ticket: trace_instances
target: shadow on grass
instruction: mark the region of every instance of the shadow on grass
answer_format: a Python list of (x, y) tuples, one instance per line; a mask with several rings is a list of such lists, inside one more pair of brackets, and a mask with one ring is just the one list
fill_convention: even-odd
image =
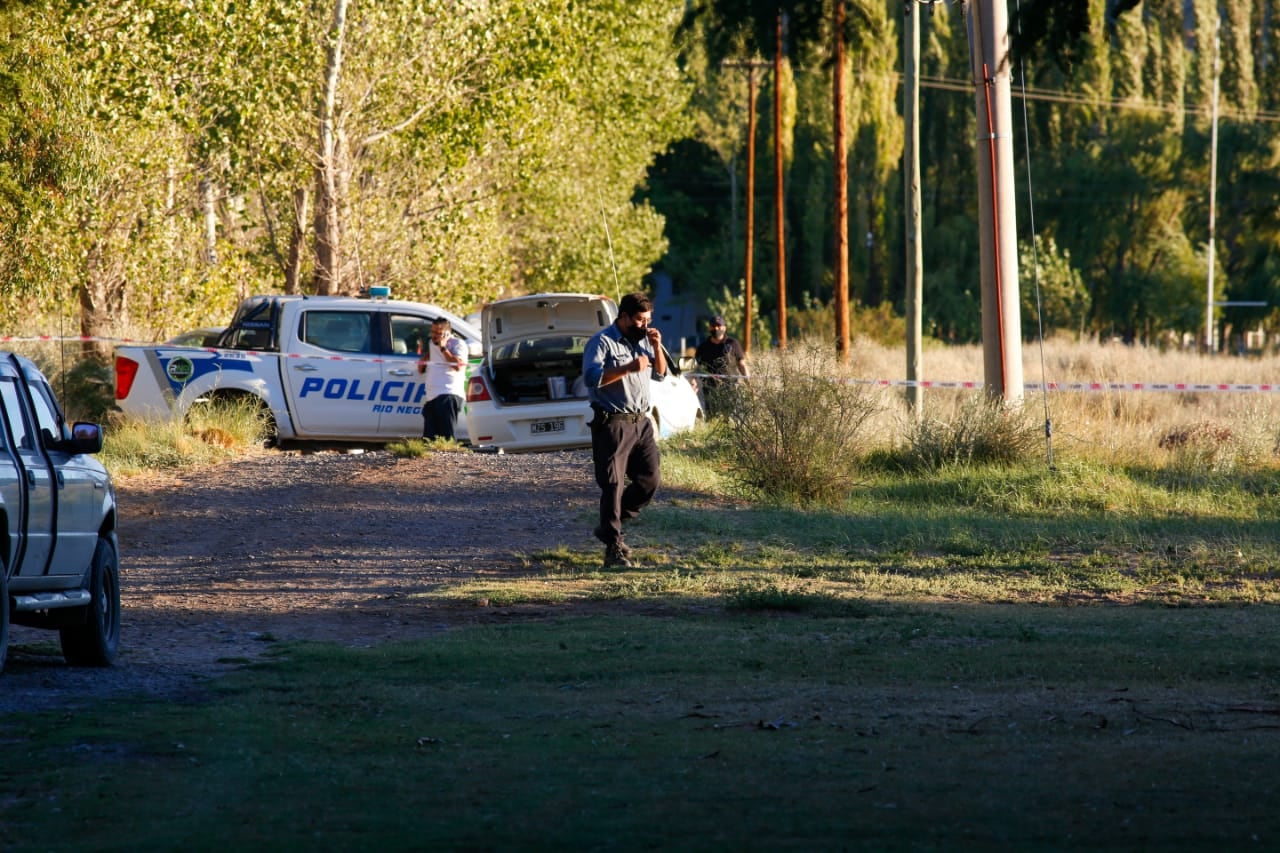
[(759, 849), (1074, 848), (1233, 849), (1280, 839), (1273, 766), (1280, 752), (1275, 684), (1280, 674), (1280, 635), (1271, 608), (1059, 608), (914, 603), (870, 606), (854, 617), (788, 612), (601, 616), (506, 623), (455, 631), (434, 640), (357, 650), (327, 645), (285, 645), (274, 659), (219, 680), (207, 702), (114, 704), (67, 718), (22, 717), (0, 720), (0, 739), (22, 739), (22, 761), (0, 768), (0, 842), (7, 851), (47, 849), (51, 838), (75, 839), (67, 849), (100, 849), (127, 837), (133, 850), (167, 850), (211, 840), (236, 848), (329, 849)]
[[(871, 501), (852, 506), (849, 510), (768, 508), (722, 509), (702, 507), (692, 510), (659, 506), (649, 512), (662, 534), (713, 534), (712, 542), (759, 540), (800, 549), (871, 550), (888, 553), (918, 551), (964, 556), (994, 552), (1105, 549), (1123, 547), (1138, 550), (1171, 550), (1196, 545), (1238, 548), (1245, 545), (1273, 554), (1277, 543), (1275, 519), (1269, 517), (1237, 518), (1176, 515), (1138, 517), (1103, 513), (1059, 512), (1030, 515), (1014, 515), (985, 509), (958, 507), (946, 501), (934, 505), (924, 501), (909, 509), (899, 494), (893, 503), (876, 504)], [(887, 495), (893, 490), (888, 487), (876, 491)]]

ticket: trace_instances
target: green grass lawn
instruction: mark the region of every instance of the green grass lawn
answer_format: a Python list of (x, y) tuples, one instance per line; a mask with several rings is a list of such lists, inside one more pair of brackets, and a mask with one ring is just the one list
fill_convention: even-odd
[(221, 679), (206, 700), (192, 703), (118, 703), (86, 714), (9, 717), (0, 727), (9, 760), (0, 772), (0, 841), (5, 850), (110, 849), (824, 849), (1014, 848), (1229, 849), (1280, 844), (1280, 694), (1280, 633), (1271, 607), (1234, 605), (1194, 608), (893, 603), (866, 606), (855, 614), (707, 613), (680, 607), (658, 614), (552, 618), (456, 631), (434, 641), (358, 651), (318, 645), (288, 646), (277, 659)]
[(199, 699), (118, 701), (90, 711), (0, 716), (0, 850), (335, 849), (675, 849), (679, 850), (1012, 849), (1280, 849), (1280, 503), (1280, 475), (1270, 469), (1234, 477), (1076, 466), (949, 469), (920, 476), (872, 472), (839, 507), (771, 506), (732, 495), (714, 465), (683, 462), (675, 449), (670, 494), (641, 517), (630, 537), (639, 565), (604, 573), (597, 551), (563, 547), (528, 555), (521, 577), (445, 586), (422, 599), (426, 607), (485, 604), (494, 619), (423, 642), (362, 649), (287, 644), (266, 661), (218, 680)]

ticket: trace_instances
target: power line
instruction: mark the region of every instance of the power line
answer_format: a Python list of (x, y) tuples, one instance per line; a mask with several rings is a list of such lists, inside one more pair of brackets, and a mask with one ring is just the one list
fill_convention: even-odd
[[(1077, 93), (1028, 86), (1025, 92), (1013, 91), (1013, 95), (1027, 100), (1103, 107), (1111, 109), (1137, 111), (1156, 111), (1196, 116), (1202, 113), (1201, 109), (1152, 101), (1114, 98), (1103, 98)], [(922, 75), (919, 84), (924, 88), (961, 92), (971, 94), (975, 86), (970, 80)], [(1280, 122), (1280, 111), (1260, 109), (1252, 112), (1226, 108), (1220, 108), (1220, 118), (1232, 118), (1243, 121)], [(901, 83), (901, 74), (897, 72), (886, 72), (884, 76), (890, 76)]]

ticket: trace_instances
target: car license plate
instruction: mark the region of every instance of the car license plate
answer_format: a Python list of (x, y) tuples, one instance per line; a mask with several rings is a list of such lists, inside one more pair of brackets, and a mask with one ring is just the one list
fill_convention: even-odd
[(565, 431), (566, 425), (565, 418), (554, 419), (554, 420), (534, 422), (531, 425), (531, 433), (535, 435)]

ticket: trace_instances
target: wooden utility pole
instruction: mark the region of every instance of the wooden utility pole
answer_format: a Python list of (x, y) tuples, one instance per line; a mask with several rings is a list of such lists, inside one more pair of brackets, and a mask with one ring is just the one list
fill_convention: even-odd
[(746, 69), (748, 79), (747, 185), (746, 192), (746, 222), (744, 276), (744, 319), (740, 339), (744, 352), (749, 353), (751, 349), (752, 324), (754, 232), (756, 105), (756, 89), (755, 74), (758, 69), (767, 67), (767, 63), (757, 60), (723, 61), (722, 67)]
[(1021, 401), (1023, 390), (1015, 196), (1010, 83), (1011, 72), (1007, 9), (1004, 0), (974, 0), (967, 4), (972, 77), (974, 81), (978, 144), (977, 148), (984, 383), (988, 393), (1007, 402)]
[(776, 36), (773, 66), (774, 92), (774, 151), (775, 173), (775, 211), (777, 262), (777, 282), (778, 344), (781, 349), (785, 349), (787, 344), (786, 293), (786, 276), (784, 181), (783, 172), (784, 168), (782, 134), (782, 86), (783, 16), (779, 10), (776, 22)]
[(850, 348), (848, 276), (849, 251), (848, 236), (847, 154), (843, 81), (844, 77), (844, 0), (835, 0), (833, 8), (833, 133), (835, 222), (834, 293), (837, 356), (841, 362), (847, 364), (850, 358)]
[[(906, 204), (906, 379), (918, 383), (922, 378), (922, 286), (923, 278), (919, 130), (919, 60), (920, 38), (919, 13), (909, 1), (905, 6), (904, 51), (904, 107), (905, 127), (904, 176)], [(922, 415), (923, 389), (917, 383), (906, 389), (907, 402), (913, 414), (919, 419)]]

